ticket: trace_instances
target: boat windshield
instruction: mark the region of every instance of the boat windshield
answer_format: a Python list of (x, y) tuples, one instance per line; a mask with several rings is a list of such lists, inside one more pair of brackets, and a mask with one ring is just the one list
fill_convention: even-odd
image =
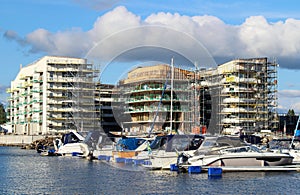
[(98, 149), (106, 146), (107, 145), (112, 146), (114, 142), (114, 138), (106, 136), (108, 135), (104, 133), (102, 133), (99, 131), (90, 131), (85, 138), (84, 143), (88, 145), (90, 147)]
[(220, 153), (224, 154), (225, 153), (234, 153), (249, 152), (257, 152), (261, 153), (261, 151), (256, 147), (252, 145), (250, 145), (248, 146), (236, 147), (224, 149), (219, 151), (221, 152)]
[[(167, 139), (167, 137), (165, 136), (160, 136), (158, 137), (157, 137), (151, 142), (150, 147), (153, 151), (153, 149), (157, 149), (161, 148), (165, 143), (166, 145)], [(149, 149), (144, 149), (147, 150)]]
[(203, 141), (203, 137), (199, 136), (186, 136), (188, 135), (178, 136), (179, 135), (175, 136), (167, 143), (167, 147), (166, 150), (167, 152), (182, 151), (194, 150), (198, 149), (201, 145)]
[(269, 144), (269, 148), (272, 150), (285, 149), (289, 149), (292, 139), (274, 139), (270, 141)]
[(259, 149), (251, 148), (247, 148), (248, 146), (249, 145), (242, 141), (238, 137), (218, 136), (207, 136), (209, 137), (205, 137), (205, 139), (201, 146), (195, 153), (195, 154), (199, 155), (218, 154), (224, 152), (238, 152), (238, 149), (240, 153), (241, 152), (246, 151), (253, 150), (257, 151)]

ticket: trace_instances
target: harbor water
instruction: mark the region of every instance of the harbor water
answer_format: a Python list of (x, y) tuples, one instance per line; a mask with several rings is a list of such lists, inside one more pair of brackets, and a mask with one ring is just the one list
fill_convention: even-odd
[(214, 178), (209, 178), (207, 173), (195, 174), (181, 173), (166, 171), (146, 171), (134, 165), (115, 164), (111, 164), (95, 160), (91, 161), (77, 157), (49, 157), (41, 156), (33, 150), (26, 150), (15, 147), (0, 147), (0, 166), (1, 170), (0, 179), (0, 194), (101, 194), (299, 194), (298, 184), (300, 177), (300, 172), (257, 172), (223, 173), (222, 177)]

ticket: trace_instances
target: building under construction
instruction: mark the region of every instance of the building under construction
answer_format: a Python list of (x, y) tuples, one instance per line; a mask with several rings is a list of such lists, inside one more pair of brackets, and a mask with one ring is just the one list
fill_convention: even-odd
[[(266, 129), (274, 130), (278, 128), (277, 105), (277, 64), (274, 62), (269, 62), (267, 58), (253, 58), (249, 59), (239, 59), (228, 62), (212, 69), (204, 69), (191, 71), (175, 68), (172, 74), (171, 65), (160, 65), (136, 68), (128, 73), (128, 78), (121, 81), (119, 87), (124, 97), (118, 100), (125, 103), (123, 113), (131, 116), (122, 122), (124, 129), (133, 132), (166, 131), (200, 132), (214, 134), (227, 134), (250, 133)], [(170, 75), (174, 74), (172, 79)]]
[(82, 131), (94, 130), (95, 127), (99, 127), (99, 121), (95, 114), (95, 107), (94, 96), (95, 84), (94, 79), (97, 75), (98, 70), (95, 70), (92, 64), (88, 64), (85, 59), (64, 57), (46, 56), (27, 66), (21, 68), (15, 80), (11, 82), (11, 87), (6, 91), (10, 93), (8, 111), (10, 124), (14, 134), (19, 134), (36, 135), (40, 134), (44, 135), (69, 131), (73, 130)]
[(208, 132), (215, 134), (221, 133), (224, 134), (236, 134), (242, 132), (247, 133), (251, 133), (265, 129), (274, 130), (278, 129), (277, 102), (277, 62), (269, 62), (267, 58), (252, 58), (250, 59), (241, 59), (233, 60), (224, 64), (219, 65), (216, 69), (204, 70), (197, 72), (201, 78), (199, 85), (199, 92), (203, 105), (200, 111), (200, 124), (208, 126)]
[(125, 130), (134, 133), (161, 132), (182, 131), (187, 133), (190, 132), (192, 123), (191, 116), (191, 95), (193, 95), (190, 83), (188, 77), (192, 72), (178, 68), (173, 68), (169, 65), (157, 65), (155, 66), (138, 67), (128, 73), (128, 77), (120, 82), (118, 87), (119, 89), (119, 100), (123, 102), (124, 112), (127, 117), (124, 118), (131, 120), (121, 120), (122, 125)]
[(117, 90), (116, 89), (115, 85), (98, 83), (96, 85), (95, 96), (96, 116), (96, 118), (99, 118), (101, 127), (104, 132), (121, 132), (121, 129), (122, 130), (120, 125), (116, 119), (118, 118), (116, 109), (112, 110), (112, 105), (116, 106), (117, 104), (116, 100), (114, 100), (115, 94)]
[(6, 91), (10, 93), (8, 111), (8, 117), (14, 134), (24, 134), (31, 135), (60, 133), (72, 130), (83, 131), (98, 130), (101, 126), (106, 131), (125, 131), (135, 134), (141, 133), (172, 132), (222, 134), (251, 133), (265, 129), (278, 130), (277, 103), (277, 62), (271, 62), (266, 58), (236, 59), (211, 69), (189, 70), (163, 64), (136, 68), (129, 72), (127, 77), (119, 82), (118, 86), (99, 84), (95, 80), (98, 76), (98, 71), (84, 59), (63, 57), (46, 56), (31, 64), (21, 68), (15, 80), (11, 82), (11, 87)]

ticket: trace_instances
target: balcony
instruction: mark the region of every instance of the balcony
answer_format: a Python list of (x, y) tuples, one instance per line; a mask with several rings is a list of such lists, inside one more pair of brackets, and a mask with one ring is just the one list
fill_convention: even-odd
[(42, 77), (34, 77), (33, 79), (33, 83), (42, 83), (43, 81)]
[(224, 113), (243, 113), (241, 112), (246, 113), (250, 113), (252, 112), (253, 113), (258, 111), (256, 109), (246, 108), (248, 109), (244, 108), (236, 107), (238, 108), (225, 108), (221, 111)]
[(12, 93), (14, 91), (10, 88), (7, 88), (6, 91), (6, 93)]

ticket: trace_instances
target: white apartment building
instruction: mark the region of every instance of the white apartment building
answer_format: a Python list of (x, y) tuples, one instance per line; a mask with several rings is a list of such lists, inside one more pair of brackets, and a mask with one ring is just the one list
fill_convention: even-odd
[(35, 62), (24, 67), (20, 67), (20, 71), (13, 82), (11, 82), (11, 87), (6, 91), (11, 94), (9, 98), (8, 115), (11, 127), (14, 134), (38, 135), (44, 135), (57, 133), (61, 133), (72, 130), (83, 131), (88, 131), (94, 128), (96, 124), (99, 120), (95, 119), (94, 90), (94, 79), (97, 75), (98, 71), (94, 69), (92, 64), (88, 64), (86, 59), (54, 56), (45, 56)]
[[(209, 124), (209, 132), (228, 134), (234, 134), (240, 131), (247, 133), (254, 133), (254, 132), (267, 129), (274, 130), (278, 128), (277, 103), (277, 68), (278, 64), (274, 61), (270, 61), (266, 58), (251, 58), (247, 59), (236, 59), (220, 65), (215, 69), (200, 71), (199, 73), (202, 77), (201, 88), (206, 90), (208, 95), (203, 95), (205, 100), (210, 106), (209, 112), (204, 107), (206, 113), (209, 113), (209, 116), (204, 116), (205, 119), (210, 119)], [(203, 114), (201, 114), (201, 118), (203, 118)]]

